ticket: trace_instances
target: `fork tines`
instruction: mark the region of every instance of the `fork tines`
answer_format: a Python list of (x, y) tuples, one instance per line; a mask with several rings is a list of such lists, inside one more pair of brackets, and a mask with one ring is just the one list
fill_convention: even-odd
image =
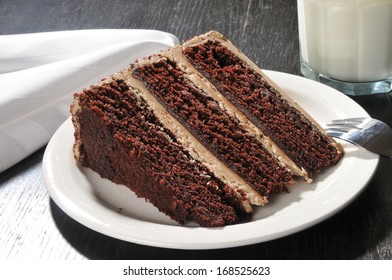
[(367, 119), (363, 117), (358, 117), (356, 118), (352, 118), (340, 119), (332, 120), (332, 124), (357, 124), (361, 123), (365, 120)]
[(335, 132), (347, 132), (351, 130), (352, 129), (361, 129), (361, 126), (360, 126), (365, 119), (366, 118), (348, 118), (346, 119), (342, 119), (332, 120), (330, 124), (326, 124), (327, 128), (326, 129), (327, 132), (337, 131)]

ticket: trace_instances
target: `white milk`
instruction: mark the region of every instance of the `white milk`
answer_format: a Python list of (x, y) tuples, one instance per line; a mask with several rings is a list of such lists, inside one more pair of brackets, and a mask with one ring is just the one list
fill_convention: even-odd
[(392, 77), (392, 0), (298, 0), (299, 31), (302, 60), (315, 72), (338, 80), (354, 82), (365, 82), (381, 80)]

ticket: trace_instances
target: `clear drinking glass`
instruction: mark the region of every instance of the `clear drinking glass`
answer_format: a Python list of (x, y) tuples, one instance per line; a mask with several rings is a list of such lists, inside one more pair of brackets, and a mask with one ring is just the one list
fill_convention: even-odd
[(301, 71), (304, 76), (331, 86), (349, 95), (363, 95), (389, 92), (392, 88), (392, 0), (297, 0), (298, 6), (298, 21), (301, 58)]

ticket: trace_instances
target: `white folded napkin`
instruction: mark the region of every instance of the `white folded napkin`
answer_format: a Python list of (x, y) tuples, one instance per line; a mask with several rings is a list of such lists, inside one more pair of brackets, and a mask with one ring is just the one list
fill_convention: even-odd
[(90, 86), (109, 74), (119, 71), (126, 67), (137, 58), (147, 56), (161, 50), (165, 49), (178, 43), (178, 39), (171, 34), (152, 30), (128, 30), (117, 29), (111, 30), (104, 29), (100, 30), (87, 30), (52, 32), (0, 36), (0, 173), (15, 164), (46, 144), (57, 129), (70, 115), (69, 110), (73, 93)]

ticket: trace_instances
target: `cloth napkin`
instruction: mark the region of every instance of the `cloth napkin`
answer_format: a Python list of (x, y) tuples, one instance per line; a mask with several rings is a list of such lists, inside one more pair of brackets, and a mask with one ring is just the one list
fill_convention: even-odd
[(45, 145), (61, 124), (70, 116), (69, 108), (73, 98), (73, 93), (88, 87), (110, 74), (121, 70), (125, 68), (138, 57), (144, 57), (179, 43), (177, 38), (171, 34), (153, 30), (100, 29), (92, 30), (64, 31), (0, 36), (0, 173)]

